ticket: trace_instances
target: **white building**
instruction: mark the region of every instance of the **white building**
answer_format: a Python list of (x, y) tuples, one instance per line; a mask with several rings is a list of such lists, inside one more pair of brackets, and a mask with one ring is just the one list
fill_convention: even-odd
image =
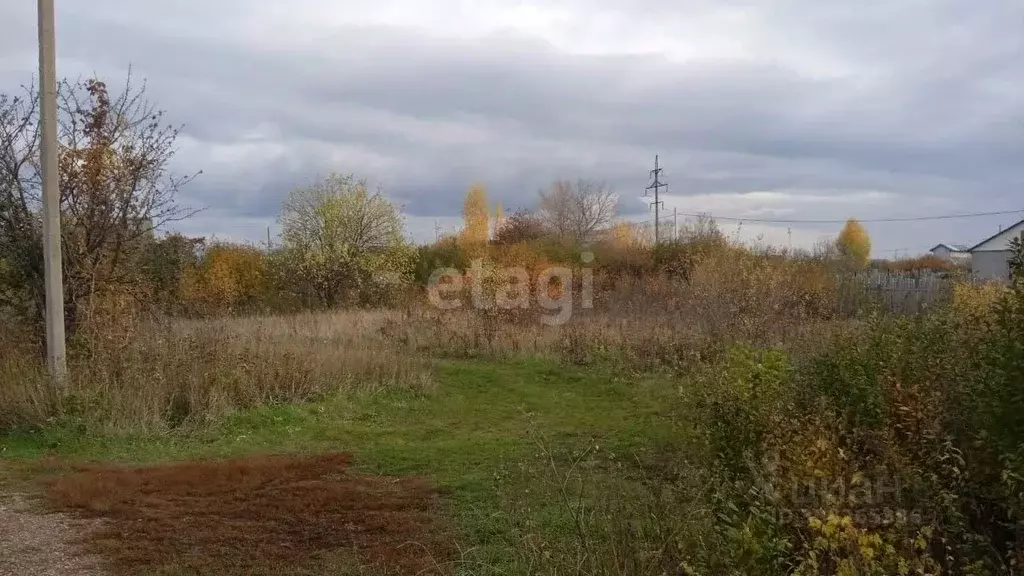
[(966, 246), (957, 244), (951, 244), (941, 243), (930, 250), (931, 254), (945, 261), (949, 261), (956, 264), (966, 263), (971, 260), (971, 255)]
[(978, 278), (985, 279), (1010, 280), (1009, 262), (1011, 254), (1010, 249), (1010, 241), (1014, 238), (1021, 238), (1024, 242), (1024, 219), (969, 249), (972, 258), (971, 262), (972, 272)]

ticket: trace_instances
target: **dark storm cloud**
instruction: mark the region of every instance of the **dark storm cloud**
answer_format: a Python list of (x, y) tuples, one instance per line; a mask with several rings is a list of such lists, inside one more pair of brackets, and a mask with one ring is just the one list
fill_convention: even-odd
[[(457, 215), (464, 189), (479, 179), (508, 207), (531, 204), (538, 188), (554, 178), (584, 176), (607, 180), (624, 194), (623, 208), (636, 214), (645, 208), (635, 197), (644, 189), (651, 156), (661, 153), (675, 194), (702, 194), (775, 190), (841, 195), (860, 190), (882, 190), (907, 197), (903, 205), (883, 208), (917, 214), (929, 204), (967, 212), (985, 198), (985, 209), (1016, 207), (1024, 177), (1020, 159), (1024, 157), (1024, 8), (1007, 0), (981, 9), (967, 1), (878, 3), (867, 6), (839, 2), (683, 3), (644, 1), (660, 19), (685, 19), (687, 11), (742, 6), (762, 21), (763, 41), (793, 48), (795, 60), (702, 58), (679, 61), (658, 55), (588, 56), (566, 54), (538, 40), (497, 35), (481, 40), (439, 39), (402, 28), (341, 26), (302, 49), (283, 50), (184, 29), (175, 34), (93, 11), (60, 21), (62, 70), (117, 76), (130, 65), (149, 80), (150, 94), (177, 121), (183, 121), (189, 144), (180, 159), (182, 170), (206, 170), (187, 190), (187, 200), (244, 218), (271, 218), (289, 189), (329, 170), (358, 173), (385, 185), (413, 217)], [(17, 49), (13, 40), (0, 38), (0, 64), (31, 71), (34, 44)], [(850, 69), (816, 74), (796, 60), (820, 53)], [(0, 15), (33, 26), (33, 10), (3, 7)], [(836, 216), (805, 205), (804, 218)], [(9, 87), (13, 74), (0, 69), (0, 82)], [(253, 146), (253, 153), (231, 154), (238, 146)]]

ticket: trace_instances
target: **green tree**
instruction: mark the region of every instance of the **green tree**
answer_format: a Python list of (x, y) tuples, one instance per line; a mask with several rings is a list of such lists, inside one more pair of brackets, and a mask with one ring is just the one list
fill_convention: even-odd
[(849, 219), (840, 233), (836, 240), (836, 248), (843, 257), (861, 268), (866, 267), (869, 261), (871, 252), (871, 240), (866, 230), (860, 222), (855, 219)]
[(1010, 256), (1009, 265), (1012, 281), (1019, 287), (1024, 287), (1024, 238), (1016, 237), (1011, 240), (1010, 245)]
[(365, 179), (358, 179), (350, 174), (333, 173), (309, 186), (294, 190), (285, 202), (279, 221), (282, 226), (283, 249), (277, 257), (283, 259), (286, 282), (310, 304), (328, 307), (375, 302), (393, 295), (411, 280), (416, 252), (403, 237), (403, 223), (399, 208), (389, 201), (380, 189), (370, 193)]
[(153, 240), (146, 245), (142, 253), (140, 270), (148, 286), (148, 300), (166, 312), (174, 313), (182, 307), (184, 295), (182, 290), (186, 276), (195, 272), (205, 251), (206, 245), (205, 238), (192, 238), (179, 233), (173, 233)]

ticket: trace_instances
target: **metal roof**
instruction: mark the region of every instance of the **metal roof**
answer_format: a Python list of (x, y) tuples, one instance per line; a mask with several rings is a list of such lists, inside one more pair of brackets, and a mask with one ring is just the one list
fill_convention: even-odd
[(941, 247), (945, 247), (949, 249), (954, 252), (966, 252), (969, 250), (967, 246), (962, 244), (939, 243), (928, 251), (933, 251)]
[(1024, 224), (1024, 219), (1013, 224), (1008, 227), (1003, 229), (989, 237), (985, 239), (968, 249), (968, 251), (973, 251), (988, 242), (999, 236), (1008, 230), (1013, 228), (1019, 225)]

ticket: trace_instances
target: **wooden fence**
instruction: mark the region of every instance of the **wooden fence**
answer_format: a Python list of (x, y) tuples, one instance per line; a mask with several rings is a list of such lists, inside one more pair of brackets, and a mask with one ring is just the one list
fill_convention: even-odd
[[(901, 314), (916, 314), (941, 305), (951, 300), (955, 280), (946, 274), (933, 272), (888, 272), (877, 270), (872, 270), (839, 278), (839, 305), (842, 312), (848, 314), (864, 309), (866, 304), (875, 304), (892, 313)], [(966, 277), (956, 281), (978, 282), (979, 281)]]

